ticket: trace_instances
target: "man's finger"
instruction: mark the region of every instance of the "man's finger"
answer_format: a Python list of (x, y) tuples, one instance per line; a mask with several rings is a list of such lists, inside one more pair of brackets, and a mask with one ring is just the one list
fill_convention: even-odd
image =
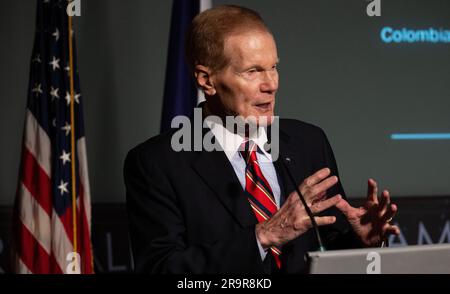
[(388, 237), (388, 236), (393, 234), (394, 235), (398, 235), (400, 234), (400, 230), (398, 226), (392, 225), (388, 225), (384, 230), (384, 234), (382, 234), (386, 237)]
[(381, 199), (379, 207), (379, 216), (380, 216), (384, 215), (387, 211), (388, 207), (390, 203), (390, 198), (389, 191), (385, 190), (385, 192), (384, 190), (381, 196)]
[(311, 207), (311, 211), (314, 213), (319, 213), (337, 204), (342, 200), (342, 196), (338, 194), (338, 195), (335, 196), (326, 200), (318, 202)]
[(323, 168), (318, 171), (304, 180), (304, 182), (300, 185), (299, 189), (304, 183), (307, 186), (311, 186), (315, 185), (320, 182), (324, 179), (328, 177), (330, 175), (331, 171), (329, 168)]
[(338, 181), (338, 179), (335, 175), (331, 177), (327, 178), (310, 189), (305, 197), (312, 201), (313, 200), (317, 198), (321, 193), (325, 192), (330, 188), (335, 185)]
[(336, 219), (336, 217), (332, 216), (323, 216), (321, 217), (316, 217), (314, 218), (317, 225), (317, 226), (321, 226), (328, 225), (335, 223)]
[(383, 216), (383, 222), (390, 222), (395, 216), (398, 210), (397, 206), (394, 204), (390, 204), (388, 209)]
[(369, 178), (368, 183), (367, 200), (372, 202), (378, 204), (378, 189), (376, 181), (372, 179), (370, 179)]
[(326, 192), (328, 191), (322, 191), (321, 193), (317, 194), (315, 198), (311, 203), (311, 205), (314, 205), (316, 203), (327, 199), (327, 194)]
[(336, 205), (337, 208), (347, 217), (353, 208), (345, 199), (341, 199)]

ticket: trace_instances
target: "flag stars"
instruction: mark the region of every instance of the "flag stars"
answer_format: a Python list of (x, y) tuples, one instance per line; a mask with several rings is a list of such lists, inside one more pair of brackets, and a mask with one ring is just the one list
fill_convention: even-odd
[(67, 188), (68, 182), (64, 182), (62, 179), (61, 182), (59, 186), (57, 187), (60, 191), (61, 196), (65, 195), (63, 194), (65, 193), (69, 193), (68, 189)]
[(67, 73), (68, 76), (70, 76), (70, 67), (68, 63), (66, 67), (64, 67), (64, 69)]
[(55, 88), (51, 87), (51, 89), (50, 94), (52, 98), (52, 102), (54, 99), (58, 99), (60, 98), (58, 93), (59, 89), (60, 88)]
[(56, 42), (59, 40), (60, 34), (59, 30), (57, 27), (55, 31), (52, 35), (53, 37), (54, 35)]
[(65, 124), (65, 126), (61, 127), (61, 130), (65, 131), (67, 133), (64, 135), (68, 136), (71, 130), (71, 128), (70, 123), (69, 125), (67, 121)]
[(71, 161), (70, 158), (70, 153), (71, 155), (70, 151), (69, 153), (64, 152), (66, 151), (64, 149), (63, 152), (61, 156), (59, 158), (63, 161), (63, 165), (67, 164), (66, 163), (66, 162), (70, 162)]
[(36, 93), (36, 96), (38, 96), (38, 94), (42, 94), (43, 92), (41, 87), (42, 87), (40, 83), (38, 84), (36, 83), (34, 88), (32, 90), (33, 93)]
[(32, 61), (33, 62), (41, 63), (42, 62), (40, 58), (40, 56), (38, 53), (36, 56)]
[(57, 70), (55, 69), (57, 68), (59, 69), (60, 68), (59, 63), (60, 59), (58, 59), (54, 56), (53, 55), (53, 60), (50, 62), (49, 63), (52, 67), (53, 71)]
[(66, 92), (65, 100), (67, 101), (67, 105), (70, 105), (71, 100), (71, 96), (69, 92)]
[(75, 102), (78, 104), (80, 103), (79, 100), (79, 99), (81, 96), (81, 94), (77, 93), (79, 94), (75, 94), (74, 97)]
[[(71, 100), (71, 96), (69, 92), (66, 92), (65, 100), (67, 101), (67, 105), (70, 105)], [(74, 97), (75, 102), (78, 104), (80, 103), (79, 100), (79, 99), (81, 96), (81, 94), (77, 93), (79, 94), (75, 94)]]

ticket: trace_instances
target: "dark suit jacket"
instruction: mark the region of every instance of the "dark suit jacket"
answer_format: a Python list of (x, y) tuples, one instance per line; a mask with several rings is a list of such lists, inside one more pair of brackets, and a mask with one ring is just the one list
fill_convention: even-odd
[[(173, 131), (152, 138), (131, 150), (125, 161), (124, 173), (127, 195), (127, 204), (133, 253), (137, 272), (162, 273), (270, 273), (275, 270), (270, 253), (264, 263), (261, 258), (255, 234), (256, 219), (235, 173), (224, 152), (188, 151), (176, 152), (171, 149), (171, 137)], [(331, 147), (323, 131), (316, 126), (295, 120), (280, 120), (280, 158), (274, 163), (281, 188), (282, 201), (295, 189), (279, 161), (289, 156), (289, 165), (299, 185), (304, 179), (323, 167), (329, 167), (334, 175), (339, 175)], [(305, 255), (306, 251), (316, 251), (318, 246), (312, 229), (282, 247), (283, 266), (282, 273), (301, 273), (307, 270)], [(323, 214), (337, 216), (335, 225), (320, 228), (321, 235), (327, 249), (358, 247), (359, 243), (354, 236), (346, 219), (335, 207)], [(328, 191), (327, 195), (332, 196), (339, 193), (345, 198), (343, 189), (340, 183)]]

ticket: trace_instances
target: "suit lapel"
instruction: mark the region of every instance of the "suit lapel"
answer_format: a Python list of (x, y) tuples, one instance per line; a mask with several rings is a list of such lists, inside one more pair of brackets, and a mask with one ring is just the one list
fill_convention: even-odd
[(212, 151), (214, 152), (200, 151), (197, 159), (193, 164), (193, 168), (203, 180), (214, 192), (221, 202), (234, 217), (242, 227), (247, 227), (251, 225), (255, 225), (257, 221), (253, 213), (239, 181), (234, 171), (234, 170), (223, 151)]
[[(297, 180), (297, 171), (294, 172), (293, 168), (296, 167), (296, 153), (290, 144), (291, 143), (291, 139), (289, 135), (280, 129), (279, 138), (279, 154), (278, 159), (274, 162), (274, 166), (276, 170), (281, 193), (280, 198), (280, 201), (282, 205), (289, 195), (295, 188), (291, 182), (281, 161), (283, 161), (290, 167), (292, 172), (294, 173), (294, 176)], [(270, 141), (271, 139), (271, 134), (269, 128), (268, 135)]]
[[(298, 137), (293, 138), (283, 131), (280, 125), (280, 147), (279, 145), (280, 155), (274, 163), (275, 169), (276, 169), (281, 191), (281, 203), (283, 204), (291, 192), (295, 191), (295, 187), (281, 162), (283, 160), (293, 175), (297, 186), (301, 184), (305, 178), (309, 176), (307, 168), (307, 162), (309, 162), (306, 156), (307, 153), (302, 139)], [(298, 271), (299, 267), (303, 267), (305, 262), (303, 254), (316, 242), (315, 237), (311, 230), (284, 245), (282, 249), (283, 251), (282, 258), (285, 265), (283, 271), (288, 273)]]
[[(215, 195), (228, 211), (242, 227), (246, 227), (257, 224), (257, 220), (245, 195), (244, 196), (244, 191), (237, 177), (231, 164), (223, 151), (214, 151), (210, 152), (204, 150), (196, 152), (197, 156), (193, 161), (192, 167), (209, 188), (213, 191)], [(202, 139), (211, 131), (208, 127), (202, 127)], [(204, 103), (202, 103), (198, 106), (204, 108)], [(205, 116), (203, 111), (203, 116)]]
[(280, 144), (279, 148), (280, 152), (278, 159), (274, 163), (280, 182), (280, 186), (284, 192), (285, 200), (291, 192), (295, 191), (295, 187), (289, 178), (284, 167), (283, 168), (281, 160), (283, 160), (293, 175), (297, 186), (301, 184), (306, 177), (310, 176), (307, 168), (308, 158), (306, 158), (306, 153), (305, 146), (302, 141), (296, 136), (297, 142), (280, 128), (280, 136), (279, 140)]

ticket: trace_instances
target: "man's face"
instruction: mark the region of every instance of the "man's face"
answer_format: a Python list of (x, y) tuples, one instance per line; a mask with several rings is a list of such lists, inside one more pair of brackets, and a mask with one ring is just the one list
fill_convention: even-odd
[(278, 58), (276, 45), (272, 35), (266, 32), (258, 31), (250, 31), (231, 35), (225, 39), (224, 52), (229, 61), (227, 67), (212, 75), (216, 95), (211, 99), (220, 99), (213, 103), (218, 104), (226, 115), (239, 115), (247, 119), (250, 117), (255, 117), (258, 124), (265, 123), (261, 118), (266, 117), (268, 125), (272, 122), (275, 104), (275, 97), (278, 87), (278, 75), (277, 68)]

